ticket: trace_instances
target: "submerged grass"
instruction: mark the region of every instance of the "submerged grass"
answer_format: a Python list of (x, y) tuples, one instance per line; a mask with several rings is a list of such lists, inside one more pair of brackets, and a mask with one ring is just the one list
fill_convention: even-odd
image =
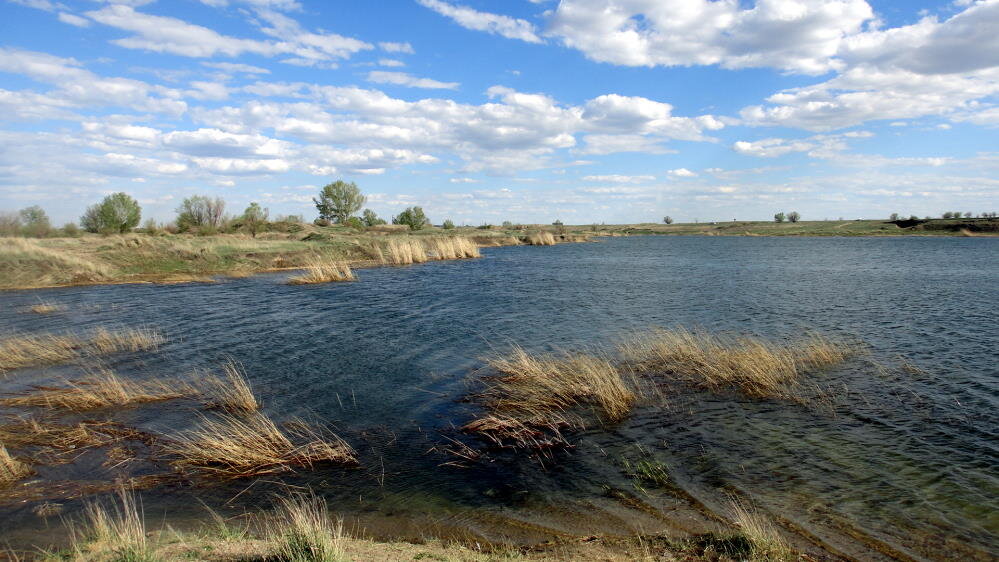
[(12, 457), (4, 445), (0, 443), (0, 488), (9, 485), (31, 474), (31, 466)]
[(138, 382), (122, 379), (112, 371), (104, 369), (80, 381), (67, 382), (65, 386), (52, 388), (48, 387), (42, 388), (23, 396), (0, 399), (0, 404), (7, 406), (56, 408), (72, 411), (83, 411), (114, 406), (123, 406), (132, 404), (168, 400), (192, 394), (194, 390), (188, 385), (167, 381), (148, 381)]
[(39, 302), (29, 307), (28, 310), (33, 313), (40, 314), (51, 314), (67, 310), (65, 306), (47, 301), (39, 301)]
[(316, 284), (343, 281), (354, 281), (356, 277), (350, 267), (346, 262), (336, 260), (330, 256), (316, 256), (308, 261), (305, 267), (305, 272), (301, 275), (291, 277), (287, 282), (292, 285), (311, 284)]
[(332, 462), (342, 464), (353, 464), (357, 461), (353, 450), (342, 440), (331, 434), (325, 434), (300, 424), (284, 431), (262, 414), (256, 413), (242, 418), (224, 415), (216, 419), (204, 419), (200, 427), (180, 435), (165, 448), (174, 456), (173, 465), (180, 469), (223, 478), (234, 478), (291, 471), (296, 467), (307, 466), (322, 462)]
[(164, 342), (163, 336), (155, 330), (147, 328), (111, 330), (99, 328), (88, 336), (65, 334), (12, 335), (0, 340), (0, 373), (19, 368), (60, 363), (73, 360), (84, 355), (95, 355), (153, 350)]
[(792, 398), (802, 374), (808, 370), (830, 366), (843, 361), (856, 351), (855, 346), (814, 335), (795, 342), (778, 344), (750, 336), (720, 336), (680, 328), (671, 330), (655, 329), (647, 333), (636, 333), (618, 346), (624, 360), (640, 370), (670, 377), (712, 390), (734, 387), (752, 398)]
[(278, 557), (282, 560), (290, 562), (329, 562), (347, 560), (345, 545), (347, 540), (344, 533), (342, 520), (332, 518), (325, 500), (311, 493), (305, 494), (298, 493), (279, 500), (276, 520), (272, 523), (268, 534), (277, 547)]

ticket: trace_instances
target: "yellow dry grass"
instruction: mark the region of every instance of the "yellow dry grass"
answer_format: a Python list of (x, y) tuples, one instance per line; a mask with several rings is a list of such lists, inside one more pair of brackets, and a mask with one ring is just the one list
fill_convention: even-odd
[(122, 329), (113, 331), (103, 328), (99, 328), (94, 331), (86, 345), (93, 352), (101, 354), (109, 354), (113, 353), (147, 351), (155, 349), (165, 341), (162, 335), (156, 330), (149, 328)]
[(310, 284), (315, 284), (344, 281), (351, 281), (356, 279), (354, 273), (346, 262), (338, 261), (328, 256), (316, 256), (308, 261), (304, 269), (304, 274), (289, 278), (288, 283), (293, 285)]
[(276, 517), (268, 530), (269, 538), (276, 544), (279, 558), (291, 562), (331, 561), (347, 560), (345, 545), (347, 539), (344, 533), (342, 519), (335, 519), (331, 517), (326, 501), (311, 493), (305, 494), (296, 494), (279, 500)]
[(193, 389), (187, 385), (166, 381), (148, 381), (136, 382), (123, 379), (110, 370), (104, 369), (80, 381), (71, 382), (67, 381), (64, 387), (38, 389), (23, 396), (0, 399), (0, 404), (7, 406), (24, 407), (28, 406), (80, 411), (117, 406), (174, 399), (193, 393)]
[(420, 240), (409, 237), (393, 238), (387, 241), (388, 258), (387, 262), (394, 265), (406, 265), (416, 263), (422, 263), (428, 261), (426, 248)]
[(213, 376), (207, 377), (203, 383), (203, 393), (208, 397), (208, 406), (221, 409), (233, 413), (250, 413), (258, 411), (260, 406), (247, 380), (242, 366), (234, 360), (230, 359), (223, 364), (223, 373), (221, 377)]
[(84, 521), (81, 529), (74, 533), (73, 540), (74, 560), (93, 561), (150, 562), (157, 559), (148, 540), (144, 518), (131, 492), (121, 487), (118, 492), (118, 499), (109, 505), (95, 502), (88, 503), (84, 509)]
[(243, 418), (226, 415), (213, 419), (204, 419), (200, 427), (180, 435), (165, 448), (176, 458), (172, 462), (177, 468), (223, 478), (232, 478), (289, 471), (300, 466), (310, 466), (319, 462), (351, 464), (356, 461), (353, 450), (343, 441), (334, 435), (326, 435), (300, 424), (291, 429), (283, 430), (262, 414), (256, 413)]
[(644, 371), (664, 375), (710, 389), (734, 387), (753, 397), (773, 397), (790, 398), (803, 372), (812, 369), (831, 366), (844, 360), (855, 351), (852, 346), (813, 335), (796, 342), (778, 344), (750, 336), (720, 336), (680, 328), (671, 330), (659, 329), (633, 335), (619, 346), (621, 354), (627, 362)]
[(741, 533), (749, 542), (752, 546), (752, 556), (754, 560), (769, 561), (796, 560), (797, 558), (791, 548), (778, 531), (775, 525), (768, 517), (753, 506), (734, 498), (729, 501), (728, 512), (735, 526), (740, 529)]
[(13, 335), (0, 340), (0, 373), (23, 367), (36, 366), (66, 362), (88, 354), (95, 355), (129, 351), (133, 352), (155, 349), (165, 340), (157, 331), (145, 328), (110, 331), (100, 327), (87, 337), (68, 334), (55, 334)]
[(556, 242), (554, 237), (550, 232), (544, 231), (532, 233), (527, 235), (525, 241), (528, 245), (543, 246), (548, 246), (555, 245)]
[(0, 443), (0, 487), (6, 486), (31, 474), (31, 469), (29, 465), (18, 460), (12, 457), (4, 445)]
[(73, 252), (71, 248), (56, 248), (44, 246), (39, 240), (22, 238), (6, 238), (0, 246), (0, 271), (3, 271), (0, 286), (45, 286), (106, 281), (113, 278), (113, 269), (107, 265), (83, 255)]
[(28, 308), (30, 312), (38, 314), (50, 314), (65, 311), (66, 307), (62, 305), (46, 301), (39, 301), (38, 303), (33, 305)]
[(481, 256), (478, 246), (471, 240), (465, 237), (433, 237), (426, 240), (426, 244), (434, 258), (440, 260), (448, 260), (470, 258), (476, 258)]

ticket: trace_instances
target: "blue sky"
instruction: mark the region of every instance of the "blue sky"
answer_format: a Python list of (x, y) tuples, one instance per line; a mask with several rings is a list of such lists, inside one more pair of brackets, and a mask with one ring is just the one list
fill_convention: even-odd
[(198, 194), (224, 197), (234, 215), (254, 200), (278, 214), (316, 215), (311, 199), (322, 185), (341, 178), (359, 183), (375, 212), (388, 217), (411, 205), (422, 205), (433, 220), (472, 224), (513, 222), (611, 223), (657, 221), (667, 214), (681, 221), (769, 219), (777, 211), (798, 210), (805, 219), (883, 217), (893, 212), (935, 216), (945, 211), (995, 211), (999, 201), (999, 0), (945, 2), (838, 0), (389, 0), (378, 1), (240, 0), (106, 1), (0, 0), (0, 211), (41, 204), (57, 224), (77, 219), (84, 207), (117, 190), (139, 198), (146, 216), (168, 222), (182, 198)]

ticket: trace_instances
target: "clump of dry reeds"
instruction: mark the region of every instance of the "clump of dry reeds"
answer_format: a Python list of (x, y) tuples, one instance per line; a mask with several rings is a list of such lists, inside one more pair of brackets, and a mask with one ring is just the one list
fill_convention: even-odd
[(151, 350), (159, 346), (165, 340), (160, 333), (150, 328), (126, 329), (112, 331), (99, 327), (89, 337), (67, 334), (14, 335), (0, 340), (0, 372), (25, 367), (59, 363), (69, 361), (86, 354), (97, 355), (128, 351), (132, 352)]
[(810, 369), (830, 366), (842, 361), (855, 351), (850, 345), (813, 335), (796, 342), (778, 344), (750, 336), (719, 336), (680, 328), (671, 330), (655, 329), (647, 333), (635, 334), (620, 345), (619, 349), (625, 361), (642, 371), (663, 375), (714, 390), (733, 386), (751, 397), (770, 397), (791, 398), (802, 373)]
[(326, 501), (311, 493), (305, 494), (296, 494), (278, 501), (276, 517), (270, 526), (268, 534), (277, 545), (278, 555), (281, 560), (300, 562), (323, 561), (336, 561), (345, 559), (345, 538), (342, 519), (332, 519)]
[(74, 534), (74, 548), (77, 560), (111, 560), (135, 562), (143, 562), (156, 560), (153, 547), (148, 541), (144, 519), (132, 493), (121, 487), (118, 492), (118, 499), (109, 505), (93, 502), (87, 504), (84, 511), (84, 520), (82, 529)]
[(481, 256), (478, 246), (472, 241), (465, 237), (445, 237), (439, 236), (426, 239), (426, 243), (434, 257), (439, 260), (446, 260), (470, 258), (476, 258)]
[(55, 303), (46, 301), (39, 301), (39, 302), (29, 307), (28, 310), (33, 313), (40, 314), (50, 314), (66, 310), (66, 306)]
[(0, 487), (6, 486), (31, 474), (31, 467), (27, 464), (20, 461), (12, 457), (4, 445), (0, 443)]
[(180, 435), (165, 448), (175, 457), (173, 463), (177, 468), (224, 478), (234, 478), (289, 471), (298, 466), (310, 466), (319, 462), (332, 462), (352, 465), (356, 460), (353, 450), (342, 440), (331, 434), (324, 434), (302, 424), (283, 430), (262, 414), (256, 413), (243, 418), (224, 415), (214, 419), (204, 419), (200, 427)]
[(751, 553), (754, 560), (777, 561), (797, 559), (792, 549), (780, 534), (772, 521), (755, 507), (732, 497), (729, 502), (728, 511), (733, 523), (740, 529), (741, 533), (749, 542), (751, 546)]
[(395, 265), (406, 265), (416, 263), (425, 263), (428, 259), (426, 248), (420, 240), (410, 237), (403, 237), (401, 238), (392, 238), (387, 241), (388, 259), (388, 263)]
[(528, 245), (541, 246), (549, 246), (557, 244), (554, 237), (551, 232), (543, 231), (528, 234), (525, 239), (525, 241)]
[(205, 379), (203, 392), (208, 398), (208, 406), (224, 410), (233, 413), (251, 413), (259, 410), (259, 403), (250, 386), (241, 365), (234, 360), (230, 359), (223, 364), (223, 376), (219, 377), (212, 376)]
[(63, 409), (73, 411), (83, 411), (100, 408), (166, 400), (178, 398), (192, 393), (193, 389), (186, 385), (169, 381), (131, 381), (123, 379), (110, 370), (104, 369), (82, 380), (67, 383), (62, 387), (47, 387), (39, 389), (22, 396), (0, 399), (0, 405), (23, 407), (28, 406)]
[(356, 279), (354, 273), (346, 262), (337, 261), (330, 257), (316, 256), (308, 261), (304, 269), (304, 274), (289, 278), (288, 283), (293, 285), (325, 283), (343, 281), (351, 281)]

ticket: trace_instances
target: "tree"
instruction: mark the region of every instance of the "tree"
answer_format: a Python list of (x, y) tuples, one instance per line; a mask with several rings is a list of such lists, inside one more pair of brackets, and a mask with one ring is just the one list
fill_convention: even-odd
[(952, 213), (950, 212), (945, 212), (942, 214), (942, 218), (944, 219), (948, 219), (952, 218)]
[(268, 218), (268, 210), (259, 206), (257, 202), (252, 202), (244, 211), (242, 218), (243, 225), (251, 234), (255, 239), (257, 233), (266, 225)]
[(0, 236), (16, 236), (20, 234), (22, 225), (20, 216), (18, 213), (10, 212), (2, 212), (0, 215)]
[(784, 222), (786, 217), (784, 213), (783, 212), (779, 212), (774, 215), (774, 218), (775, 222), (780, 223)]
[(890, 216), (890, 221), (896, 221), (900, 218), (898, 213), (892, 213)]
[(38, 205), (34, 205), (20, 210), (18, 214), (23, 225), (22, 231), (25, 236), (36, 237), (45, 237), (51, 230), (51, 225), (48, 217), (44, 210)]
[(421, 230), (429, 221), (421, 207), (416, 206), (408, 208), (392, 219), (393, 224), (402, 225), (408, 225), (411, 230)]
[(973, 214), (970, 212), (965, 212), (964, 215), (965, 218), (971, 218)]
[(800, 215), (797, 211), (792, 211), (787, 215), (787, 219), (792, 223), (797, 223), (800, 219)]
[(225, 206), (224, 200), (220, 198), (213, 199), (206, 196), (197, 195), (185, 199), (176, 210), (178, 214), (176, 221), (178, 228), (182, 231), (206, 227), (217, 228), (221, 225)]
[(141, 218), (141, 208), (136, 200), (125, 193), (119, 192), (107, 196), (99, 203), (88, 207), (80, 221), (82, 227), (89, 232), (110, 233), (125, 233), (138, 225)]
[(663, 218), (663, 222), (668, 225), (673, 224), (674, 220), (671, 216), (666, 216)]
[(354, 182), (345, 182), (340, 179), (335, 182), (324, 186), (318, 198), (312, 198), (321, 218), (337, 223), (344, 223), (360, 209), (367, 200)]
[(385, 220), (380, 218), (373, 210), (369, 209), (365, 209), (362, 214), (362, 218), (364, 225), (369, 227), (381, 225), (387, 224)]
[(450, 219), (445, 219), (442, 225), (443, 229), (448, 230), (454, 229), (456, 227), (455, 226), (454, 222)]

